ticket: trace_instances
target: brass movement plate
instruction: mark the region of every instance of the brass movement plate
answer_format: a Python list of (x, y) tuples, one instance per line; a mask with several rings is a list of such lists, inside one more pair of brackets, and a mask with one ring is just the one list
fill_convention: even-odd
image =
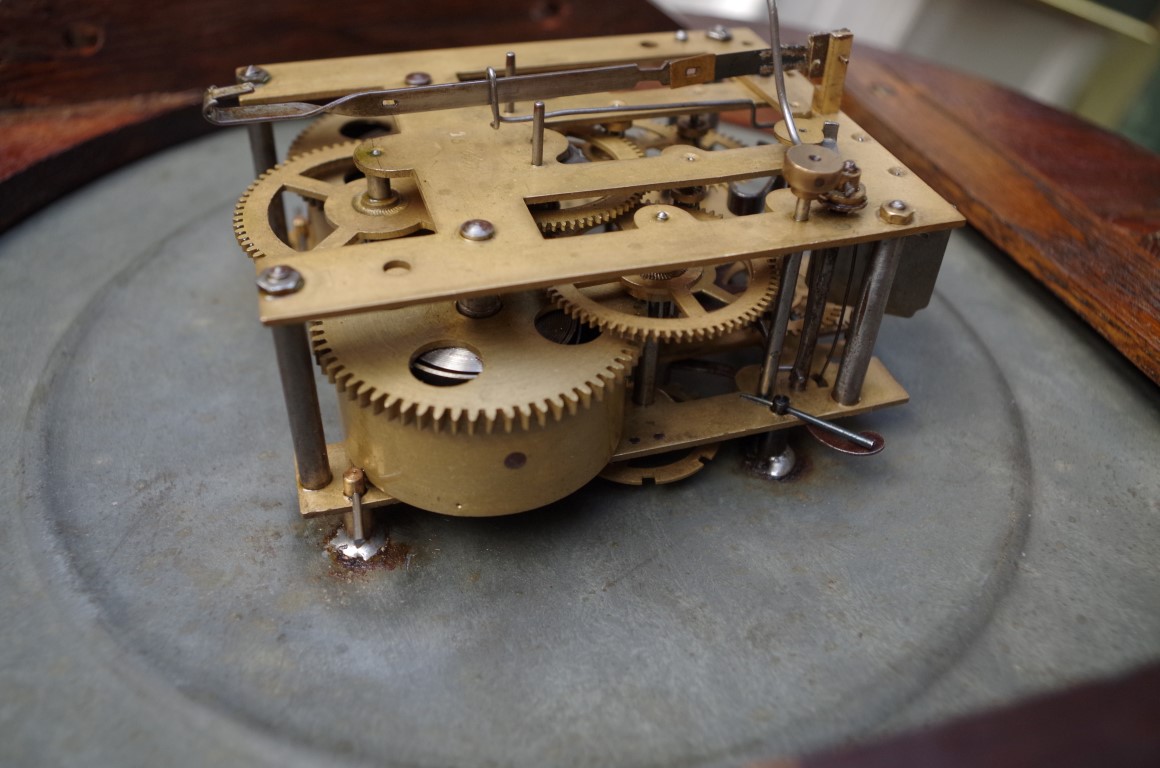
[[(955, 227), (964, 223), (959, 213), (844, 114), (831, 116), (840, 124), (838, 152), (860, 165), (870, 202), (862, 212), (844, 216), (816, 211), (808, 223), (793, 222), (794, 196), (785, 190), (770, 194), (765, 214), (708, 221), (670, 221), (661, 226), (582, 237), (544, 239), (528, 205), (608, 194), (718, 183), (774, 174), (781, 168), (785, 149), (779, 144), (714, 151), (678, 145), (657, 156), (597, 163), (561, 164), (554, 159), (565, 147), (563, 136), (547, 130), (543, 166), (531, 165), (531, 123), (506, 123), (493, 130), (487, 107), (402, 115), (396, 118), (400, 132), (371, 141), (380, 149), (383, 175), (413, 178), (429, 215), (427, 236), (359, 243), (357, 230), (337, 232), (311, 251), (299, 252), (270, 236), (254, 244), (258, 272), (277, 262), (299, 270), (305, 283), (297, 294), (259, 299), (260, 318), (264, 324), (279, 324), (434, 301), (609, 278), (619, 275), (784, 254), (821, 246), (838, 246)], [(408, 72), (425, 71), (437, 79), (501, 64), (504, 50), (515, 50), (529, 71), (568, 64), (623, 60), (627, 52), (642, 51), (659, 57), (696, 54), (666, 34), (462, 49), (271, 66), (272, 80), (253, 96), (271, 101), (290, 95), (277, 90), (280, 81), (319, 96), (382, 84), (358, 80), (358, 72), (392, 72), (400, 81)], [(722, 83), (566, 98), (548, 104), (549, 111), (566, 107), (647, 104), (745, 98), (775, 104), (773, 78), (745, 77)], [(303, 174), (310, 162), (301, 157), (275, 173), (272, 182), (257, 185), (235, 225), (250, 235), (266, 230), (267, 201), (283, 190), (317, 201), (335, 193), (335, 187)], [(909, 225), (887, 224), (876, 215), (882, 203), (903, 199), (917, 212)], [(486, 242), (468, 242), (458, 235), (459, 225), (474, 218), (492, 222), (496, 235)], [(812, 87), (801, 75), (786, 79), (792, 101), (809, 105)], [(755, 34), (739, 30), (730, 46), (739, 50), (758, 43)], [(518, 102), (515, 115), (528, 114), (532, 105)]]
[[(674, 402), (660, 398), (647, 408), (628, 408), (623, 438), (612, 461), (622, 461), (769, 431), (799, 426), (799, 420), (792, 416), (779, 416), (756, 404), (744, 401), (737, 392), (683, 402)], [(841, 406), (830, 397), (830, 387), (821, 387), (812, 382), (803, 392), (789, 392), (780, 387), (779, 392), (790, 396), (794, 407), (823, 419), (834, 420), (908, 402), (909, 396), (878, 358), (872, 358), (866, 377), (861, 400), (853, 406)], [(752, 366), (739, 372), (737, 383), (744, 392), (756, 390), (758, 367)]]

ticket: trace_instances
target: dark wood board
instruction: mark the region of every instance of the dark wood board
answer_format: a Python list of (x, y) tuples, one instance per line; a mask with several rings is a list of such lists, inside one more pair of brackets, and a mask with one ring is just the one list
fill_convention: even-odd
[(338, 5), (297, 0), (239, 3), (228, 0), (182, 1), (155, 6), (121, 0), (12, 0), (0, 4), (0, 232), (73, 189), (124, 164), (213, 129), (200, 115), (201, 94), (208, 85), (233, 83), (235, 66), (429, 48), (653, 31), (674, 27), (674, 23), (645, 1), (495, 0), (484, 4), (466, 0), (390, 4), (356, 0)]
[(363, 0), (329, 3), (306, 0), (208, 0), (150, 4), (123, 0), (7, 0), (0, 4), (0, 108), (77, 103), (157, 92), (174, 92), (232, 83), (236, 66), (399, 51), (674, 29), (674, 23), (645, 1), (579, 0), (438, 0), (423, 2), (387, 2)]
[(910, 58), (857, 47), (852, 61), (844, 110), (942, 194), (956, 204), (972, 224), (1092, 326), (1154, 382), (1160, 383), (1160, 157), (1118, 136), (991, 83)]
[(1117, 679), (1085, 684), (1071, 689), (1024, 701), (1004, 708), (886, 739), (877, 743), (801, 758), (754, 764), (750, 768), (972, 768), (1085, 768), (1089, 766), (1115, 766), (1119, 768), (1151, 768), (1160, 764), (1160, 698), (1156, 694), (1160, 681), (1160, 667), (1152, 664)]

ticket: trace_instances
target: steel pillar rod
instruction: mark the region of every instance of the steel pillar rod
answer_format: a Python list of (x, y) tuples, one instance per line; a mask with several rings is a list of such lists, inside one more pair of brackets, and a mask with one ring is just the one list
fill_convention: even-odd
[(306, 329), (303, 323), (273, 327), (272, 332), (290, 427), (300, 485), (305, 489), (317, 490), (328, 485), (332, 479), (314, 377), (313, 364), (308, 346)]
[(842, 405), (854, 405), (860, 400), (862, 389), (901, 256), (901, 237), (880, 241), (870, 257), (858, 304), (852, 318), (850, 330), (832, 394), (834, 400)]
[(541, 101), (536, 101), (533, 107), (532, 164), (538, 167), (543, 165), (544, 138), (545, 124), (545, 103)]
[(644, 343), (634, 378), (633, 391), (633, 403), (638, 406), (651, 406), (655, 400), (655, 392), (659, 354), (659, 346), (656, 338), (648, 340)]
[(823, 320), (838, 254), (838, 249), (829, 248), (815, 253), (811, 258), (807, 276), (808, 294), (802, 333), (800, 338), (795, 362), (790, 375), (791, 386), (798, 391), (804, 389), (808, 381), (818, 337)]
[(779, 367), (779, 361), (784, 344), (791, 312), (798, 274), (803, 254), (799, 252), (789, 255), (783, 260), (778, 291), (773, 307), (772, 316), (763, 365), (759, 381), (757, 395), (768, 398), (773, 391)]

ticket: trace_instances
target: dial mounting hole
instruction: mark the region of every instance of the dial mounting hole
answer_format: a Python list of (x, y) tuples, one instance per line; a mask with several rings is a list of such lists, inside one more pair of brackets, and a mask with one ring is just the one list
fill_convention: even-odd
[(400, 276), (408, 274), (411, 270), (411, 266), (408, 262), (400, 260), (393, 260), (386, 262), (383, 266), (383, 272), (390, 276)]

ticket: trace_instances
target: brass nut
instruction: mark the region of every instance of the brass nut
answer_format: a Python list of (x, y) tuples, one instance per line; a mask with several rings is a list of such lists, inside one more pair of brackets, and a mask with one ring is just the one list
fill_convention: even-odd
[(295, 269), (286, 265), (276, 265), (262, 270), (257, 276), (256, 283), (261, 292), (270, 296), (282, 296), (294, 293), (300, 290), (305, 282), (302, 275)]
[(879, 217), (887, 223), (894, 225), (907, 225), (913, 222), (915, 214), (914, 208), (904, 201), (896, 199), (882, 204), (879, 210)]

